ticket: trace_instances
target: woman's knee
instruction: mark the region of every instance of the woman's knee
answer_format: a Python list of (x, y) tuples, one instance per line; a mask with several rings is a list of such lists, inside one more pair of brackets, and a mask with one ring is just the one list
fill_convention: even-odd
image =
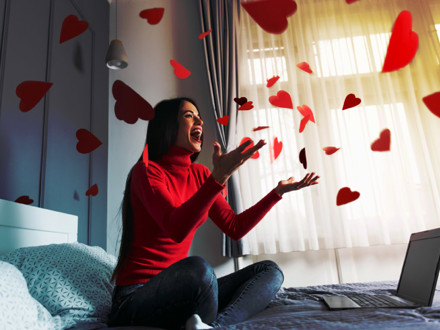
[(279, 283), (280, 288), (281, 286), (284, 281), (284, 275), (281, 269), (278, 264), (271, 260), (264, 260), (257, 263), (260, 264), (262, 269), (264, 269), (266, 271), (270, 271), (274, 276)]
[(182, 272), (181, 275), (187, 277), (186, 280), (194, 281), (198, 285), (207, 285), (209, 286), (216, 282), (216, 277), (213, 269), (209, 263), (204, 259), (198, 256), (193, 256), (185, 258), (182, 262), (186, 264), (185, 265), (186, 272)]

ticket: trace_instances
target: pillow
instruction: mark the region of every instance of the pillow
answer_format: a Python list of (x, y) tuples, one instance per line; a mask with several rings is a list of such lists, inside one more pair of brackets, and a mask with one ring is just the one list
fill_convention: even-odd
[(0, 261), (0, 323), (2, 329), (39, 329), (43, 330), (56, 328), (55, 322), (49, 312), (37, 301), (29, 294), (28, 288), (25, 280), (22, 274), (16, 267), (9, 263)]
[(116, 262), (115, 257), (108, 254), (100, 247), (91, 247), (81, 243), (65, 243), (23, 248), (15, 250), (0, 258), (16, 266), (22, 273), (27, 282), (29, 293), (37, 300), (55, 317), (60, 319), (62, 328), (68, 328), (84, 322), (106, 322), (111, 306), (111, 298), (113, 286), (110, 282), (111, 275)]

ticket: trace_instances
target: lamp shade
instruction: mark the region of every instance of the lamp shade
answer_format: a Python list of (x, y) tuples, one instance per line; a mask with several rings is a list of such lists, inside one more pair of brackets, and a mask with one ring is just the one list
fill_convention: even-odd
[(106, 56), (106, 61), (107, 67), (111, 69), (118, 70), (126, 68), (128, 65), (128, 58), (123, 45), (121, 41), (117, 39), (113, 39), (110, 43)]

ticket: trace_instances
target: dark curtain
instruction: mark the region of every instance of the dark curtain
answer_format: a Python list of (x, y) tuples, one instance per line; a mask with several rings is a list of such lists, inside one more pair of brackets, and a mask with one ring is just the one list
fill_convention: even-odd
[[(220, 118), (226, 115), (229, 115), (229, 122), (227, 126), (217, 123), (217, 136), (223, 152), (228, 152), (234, 149), (236, 145), (235, 136), (236, 129), (237, 107), (233, 99), (238, 96), (237, 47), (238, 22), (240, 11), (240, 4), (238, 0), (225, 0), (219, 1), (203, 0), (199, 0), (199, 6), (202, 32), (206, 32), (212, 29), (212, 32), (203, 40), (204, 44), (205, 60), (210, 87), (212, 104), (216, 119)], [(239, 188), (235, 172), (228, 181), (227, 186), (228, 191), (227, 198), (228, 202), (236, 213), (242, 212), (242, 208), (239, 202)], [(242, 255), (242, 245), (241, 241), (235, 241), (223, 234), (223, 256), (232, 257), (237, 257)]]

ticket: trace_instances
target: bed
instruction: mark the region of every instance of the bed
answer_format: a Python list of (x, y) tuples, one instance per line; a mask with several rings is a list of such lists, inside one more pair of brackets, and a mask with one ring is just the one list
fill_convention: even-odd
[[(41, 209), (36, 207), (0, 200), (0, 329), (108, 329), (105, 322), (110, 308), (113, 286), (109, 281), (116, 259), (99, 247), (92, 247), (77, 242), (77, 216)], [(397, 282), (373, 282), (288, 288), (283, 287), (265, 310), (246, 321), (221, 329), (350, 329), (354, 328), (367, 329), (440, 329), (440, 295), (436, 293), (432, 307), (425, 307), (414, 309), (376, 309), (329, 311), (320, 299), (324, 295), (352, 292), (377, 293), (392, 294), (397, 286)], [(146, 327), (124, 327), (118, 329), (155, 329)]]

